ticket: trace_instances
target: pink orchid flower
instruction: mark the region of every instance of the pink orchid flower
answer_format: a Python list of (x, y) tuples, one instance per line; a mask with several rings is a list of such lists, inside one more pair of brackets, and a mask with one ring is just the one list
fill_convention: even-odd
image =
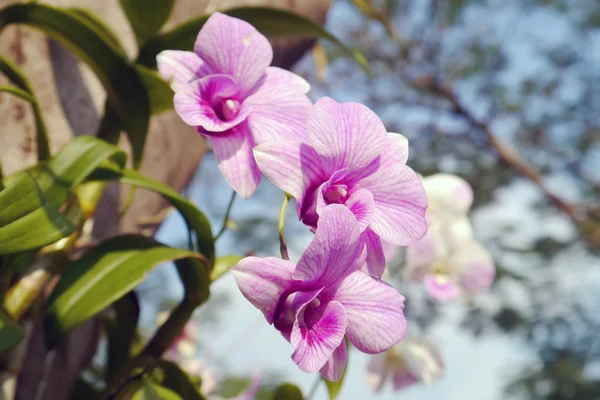
[(273, 324), (294, 347), (292, 359), (304, 372), (320, 372), (327, 380), (336, 381), (340, 379), (345, 368), (347, 351), (344, 336), (360, 351), (371, 355), (385, 351), (403, 339), (406, 328), (406, 322), (403, 312), (405, 299), (396, 290), (384, 282), (360, 271), (366, 257), (364, 245), (356, 219), (348, 207), (338, 204), (333, 204), (322, 210), (313, 240), (297, 263), (272, 257), (265, 258), (247, 257), (231, 269), (242, 294), (263, 313), (268, 323)]
[(306, 95), (310, 87), (304, 79), (288, 71), (270, 66), (273, 56), (272, 47), (266, 38), (247, 22), (215, 12), (206, 22), (198, 35), (193, 52), (166, 50), (157, 55), (158, 69), (162, 77), (170, 82), (175, 93), (174, 102), (175, 110), (186, 123), (194, 127), (211, 142), (220, 169), (225, 178), (237, 193), (244, 198), (252, 196), (262, 177), (251, 152), (255, 145), (266, 141), (281, 140), (298, 140), (304, 136), (306, 118), (312, 104)]
[(489, 253), (474, 239), (472, 229), (467, 215), (473, 200), (472, 188), (462, 178), (448, 174), (436, 174), (423, 179), (429, 203), (427, 218), (429, 227), (427, 235), (419, 241), (407, 248), (406, 259), (406, 272), (409, 279), (423, 281), (426, 291), (432, 299), (442, 302), (448, 302), (460, 297), (469, 298), (487, 289), (493, 282), (495, 275), (495, 266)]
[(438, 348), (426, 338), (422, 337), (408, 338), (388, 351), (374, 356), (368, 366), (366, 379), (369, 386), (373, 391), (378, 392), (383, 388), (387, 380), (391, 379), (394, 391), (400, 390), (419, 382), (427, 385), (431, 385), (444, 374), (445, 366)]
[(303, 223), (314, 229), (320, 216), (330, 204), (343, 204), (356, 216), (359, 228), (367, 247), (367, 270), (372, 276), (381, 277), (385, 268), (385, 259), (381, 239), (399, 247), (408, 245), (423, 237), (426, 231), (425, 213), (427, 202), (422, 182), (413, 170), (406, 165), (408, 154), (408, 142), (402, 135), (387, 132), (381, 120), (365, 106), (357, 103), (338, 103), (329, 98), (322, 98), (314, 106), (307, 120), (307, 140), (268, 142), (254, 148), (255, 159), (264, 175), (280, 188), (296, 198), (298, 214)]

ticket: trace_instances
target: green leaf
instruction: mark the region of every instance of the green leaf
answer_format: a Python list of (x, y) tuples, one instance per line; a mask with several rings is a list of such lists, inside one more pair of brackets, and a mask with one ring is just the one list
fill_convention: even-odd
[(173, 109), (173, 99), (174, 93), (169, 84), (155, 71), (140, 65), (137, 65), (136, 67), (140, 77), (147, 91), (150, 103), (150, 106), (152, 114), (158, 114)]
[[(273, 38), (287, 36), (321, 38), (330, 41), (341, 49), (344, 53), (352, 56), (370, 76), (371, 72), (366, 59), (360, 52), (351, 49), (316, 22), (306, 17), (280, 9), (256, 6), (257, 7), (239, 7), (221, 11), (226, 14), (247, 21), (268, 38)], [(168, 32), (149, 39), (140, 51), (139, 62), (145, 66), (154, 67), (156, 63), (156, 55), (164, 50), (188, 50), (192, 49), (199, 31), (211, 15), (207, 14), (190, 20), (176, 27)]]
[(107, 92), (108, 100), (118, 115), (131, 143), (134, 156), (134, 163), (137, 167), (141, 160), (149, 123), (150, 107), (145, 88), (139, 76), (135, 67), (109, 39), (98, 29), (97, 24), (90, 23), (90, 19), (65, 9), (61, 9), (50, 6), (30, 2), (22, 4), (15, 4), (0, 10), (0, 30), (6, 26), (15, 23), (24, 24), (37, 28), (62, 43), (82, 60), (87, 63), (97, 76)]
[(169, 17), (174, 5), (174, 0), (165, 0), (155, 1), (150, 5), (147, 0), (120, 0), (121, 5), (131, 25), (136, 37), (138, 44), (142, 46), (146, 39), (157, 34)]
[(31, 94), (21, 89), (15, 87), (9, 86), (0, 86), (0, 92), (4, 92), (9, 93), (18, 97), (33, 104), (37, 101), (32, 97)]
[(25, 336), (24, 329), (14, 322), (6, 312), (2, 309), (0, 309), (0, 355), (7, 351), (11, 349), (21, 342)]
[(127, 294), (115, 302), (113, 306), (115, 317), (106, 323), (107, 343), (106, 381), (110, 381), (130, 357), (132, 345), (135, 338), (140, 312), (139, 302), (136, 293), (132, 291)]
[(185, 400), (205, 400), (205, 397), (200, 394), (197, 386), (191, 382), (189, 376), (176, 364), (172, 362), (164, 360), (159, 360), (158, 369), (161, 370), (163, 376), (162, 383), (163, 386), (181, 395)]
[(119, 50), (121, 54), (125, 57), (127, 57), (126, 53), (122, 44), (117, 36), (103, 20), (96, 14), (90, 10), (85, 8), (73, 7), (68, 9), (70, 12), (84, 19), (88, 22), (90, 26), (94, 27), (98, 33), (103, 35), (105, 40), (111, 43), (115, 48)]
[[(0, 91), (8, 91), (18, 96), (31, 103), (35, 119), (37, 136), (37, 145), (38, 161), (42, 161), (47, 159), (50, 157), (50, 153), (46, 128), (41, 111), (40, 107), (32, 88), (29, 82), (25, 76), (16, 65), (5, 58), (0, 56), (0, 72), (4, 73), (11, 82), (19, 88), (21, 92), (15, 90), (11, 91), (6, 86)], [(25, 92), (30, 96), (24, 97), (22, 92)]]
[(235, 265), (245, 257), (236, 255), (225, 255), (227, 256), (217, 257), (215, 263), (211, 272), (211, 282), (217, 279), (227, 272), (231, 267)]
[(134, 394), (131, 400), (183, 400), (183, 398), (176, 393), (171, 390), (157, 384), (151, 381), (148, 378), (144, 377), (142, 379), (142, 385), (140, 389)]
[[(58, 210), (65, 202), (76, 187), (100, 164), (110, 159), (114, 161), (118, 167), (124, 166), (126, 159), (125, 153), (117, 147), (90, 136), (79, 136), (67, 144), (51, 159), (46, 162), (11, 176), (4, 181), (6, 188), (0, 192), (0, 235), (10, 242), (0, 247), (0, 255), (7, 251), (18, 252), (52, 243), (71, 233), (75, 227), (59, 214)], [(40, 223), (39, 231), (35, 225)]]
[(141, 283), (147, 273), (157, 265), (169, 261), (187, 259), (201, 269), (201, 254), (165, 246), (150, 238), (139, 235), (122, 235), (105, 240), (72, 263), (63, 275), (49, 299), (45, 319), (45, 328), (47, 347), (52, 348), (58, 341), (60, 337), (122, 297)]
[(20, 175), (9, 184), (5, 189), (0, 192), (0, 255), (18, 253), (39, 248), (57, 241), (69, 235), (75, 231), (77, 221), (70, 221), (58, 211), (57, 207), (49, 203), (47, 199), (35, 180), (30, 174), (25, 173)]
[(278, 386), (275, 391), (274, 395), (273, 400), (302, 400), (303, 396), (302, 391), (295, 385), (289, 383), (285, 383)]
[(128, 169), (121, 170), (113, 166), (103, 166), (95, 170), (90, 176), (88, 180), (111, 181), (118, 181), (123, 184), (127, 184), (154, 191), (160, 194), (168, 200), (183, 216), (189, 228), (193, 230), (197, 236), (198, 251), (208, 259), (211, 269), (215, 259), (215, 254), (214, 243), (210, 223), (205, 215), (192, 203), (168, 186), (143, 175), (136, 171)]

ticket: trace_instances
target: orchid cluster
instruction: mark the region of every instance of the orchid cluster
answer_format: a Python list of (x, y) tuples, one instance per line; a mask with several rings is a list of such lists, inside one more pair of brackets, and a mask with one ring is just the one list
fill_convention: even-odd
[(476, 241), (467, 214), (473, 202), (473, 192), (468, 183), (458, 176), (440, 173), (424, 178), (423, 180), (429, 203), (427, 214), (428, 232), (422, 239), (407, 248), (406, 257), (406, 277), (411, 280), (422, 281), (429, 296), (438, 302), (448, 302), (459, 298), (469, 300), (489, 287), (495, 278), (495, 268), (492, 258), (483, 246)]
[[(329, 98), (322, 98), (313, 105), (307, 96), (309, 86), (301, 77), (270, 65), (274, 53), (267, 39), (247, 22), (214, 12), (199, 32), (193, 52), (165, 51), (158, 56), (159, 73), (173, 85), (175, 108), (180, 117), (211, 142), (220, 170), (230, 185), (243, 199), (252, 196), (263, 174), (274, 184), (295, 199), (298, 218), (314, 232), (314, 238), (297, 262), (271, 257), (246, 257), (231, 269), (241, 292), (293, 346), (292, 360), (305, 372), (318, 372), (329, 381), (338, 381), (344, 372), (347, 356), (347, 342), (364, 353), (380, 354), (395, 346), (404, 338), (407, 326), (404, 314), (404, 297), (382, 279), (386, 264), (385, 248), (391, 246), (420, 246), (433, 216), (426, 192), (421, 179), (407, 164), (408, 142), (402, 135), (387, 132), (381, 120), (370, 109), (359, 103), (339, 103)], [(420, 260), (418, 269), (433, 274), (439, 274), (439, 266), (426, 269)], [(447, 204), (439, 204), (439, 213), (445, 211)]]

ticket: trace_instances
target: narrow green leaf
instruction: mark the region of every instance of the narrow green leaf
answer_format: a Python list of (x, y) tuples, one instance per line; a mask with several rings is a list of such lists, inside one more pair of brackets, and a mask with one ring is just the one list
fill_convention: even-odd
[(77, 221), (72, 222), (62, 215), (54, 205), (50, 204), (31, 174), (24, 173), (12, 181), (0, 194), (0, 255), (24, 252), (45, 246), (59, 240), (75, 231)]
[[(106, 142), (91, 136), (78, 136), (61, 148), (53, 158), (46, 162), (33, 167), (28, 170), (18, 173), (6, 179), (5, 183), (8, 187), (11, 182), (21, 177), (28, 174), (34, 177), (40, 189), (50, 204), (57, 208), (61, 206), (76, 187), (83, 182), (92, 171), (105, 161), (110, 160), (116, 164), (116, 168), (124, 167), (126, 160), (126, 154), (119, 148)], [(31, 191), (12, 196), (5, 208), (0, 208), (0, 227), (5, 223), (7, 217), (10, 222), (10, 216), (18, 212), (26, 212), (37, 206), (37, 204), (30, 205), (29, 202), (39, 197), (37, 193)], [(19, 198), (20, 202), (14, 202), (15, 198)], [(4, 204), (0, 200), (0, 205)]]
[(225, 255), (227, 256), (217, 257), (215, 263), (211, 272), (211, 282), (217, 279), (226, 273), (231, 267), (235, 265), (245, 257), (236, 255)]
[(46, 342), (50, 348), (56, 344), (60, 337), (122, 297), (141, 283), (148, 272), (159, 264), (169, 261), (184, 259), (196, 259), (195, 264), (202, 268), (200, 262), (202, 258), (200, 254), (170, 247), (161, 244), (150, 238), (139, 235), (122, 235), (105, 240), (72, 263), (62, 277), (49, 299), (45, 319)]
[(0, 92), (4, 92), (9, 93), (18, 97), (32, 104), (36, 102), (35, 98), (32, 97), (31, 94), (23, 90), (16, 87), (10, 86), (0, 86)]
[(198, 251), (204, 255), (208, 260), (212, 269), (215, 258), (215, 254), (214, 243), (210, 223), (205, 215), (192, 203), (168, 186), (143, 175), (136, 171), (128, 169), (121, 170), (113, 166), (103, 166), (98, 168), (89, 177), (90, 181), (96, 180), (101, 181), (118, 181), (121, 183), (135, 186), (154, 191), (160, 194), (172, 203), (175, 208), (182, 214), (189, 228), (193, 230), (197, 236)]
[(111, 43), (124, 57), (127, 57), (126, 53), (122, 44), (117, 36), (103, 20), (96, 14), (90, 10), (85, 8), (73, 7), (68, 9), (70, 12), (84, 19), (92, 26), (96, 29), (98, 33), (104, 35), (104, 39)]
[(107, 345), (106, 381), (112, 379), (125, 362), (129, 359), (133, 342), (135, 338), (140, 312), (139, 302), (136, 294), (132, 291), (127, 294), (115, 302), (113, 306), (115, 317), (106, 323)]
[(121, 5), (129, 21), (136, 36), (136, 40), (141, 47), (146, 39), (157, 34), (169, 17), (174, 5), (174, 0), (165, 0), (155, 1), (148, 5), (148, 0), (120, 0)]
[[(352, 56), (370, 76), (371, 72), (366, 59), (362, 53), (351, 49), (316, 22), (308, 18), (292, 12), (280, 9), (256, 6), (257, 7), (239, 7), (221, 11), (226, 14), (247, 21), (263, 34), (270, 38), (286, 36), (320, 38), (330, 41), (341, 49), (344, 53)], [(156, 55), (164, 50), (188, 50), (192, 49), (198, 33), (210, 15), (204, 15), (190, 20), (176, 27), (168, 32), (149, 39), (140, 51), (139, 62), (145, 66), (152, 67), (156, 66)]]
[(205, 397), (200, 394), (197, 386), (191, 382), (189, 376), (176, 364), (172, 362), (164, 360), (161, 360), (158, 365), (158, 369), (162, 372), (163, 378), (161, 384), (165, 387), (177, 393), (187, 400), (205, 400)]
[(150, 106), (152, 114), (158, 114), (173, 109), (173, 99), (174, 93), (169, 84), (156, 72), (140, 65), (136, 66), (139, 75), (147, 91), (150, 103)]
[(273, 400), (303, 400), (303, 396), (302, 392), (296, 385), (289, 383), (285, 383), (278, 386), (275, 391), (274, 395)]
[(157, 384), (151, 381), (148, 378), (144, 377), (142, 379), (142, 385), (140, 389), (134, 394), (131, 400), (183, 400), (183, 398), (176, 393), (171, 390)]
[(3, 309), (0, 309), (0, 355), (11, 349), (21, 342), (25, 336), (23, 328), (13, 321)]
[(106, 90), (109, 102), (117, 113), (124, 128), (127, 133), (133, 149), (135, 166), (140, 163), (147, 133), (150, 114), (150, 107), (145, 88), (134, 66), (110, 40), (97, 28), (97, 24), (90, 23), (89, 19), (68, 10), (35, 3), (13, 4), (0, 10), (0, 30), (12, 23), (24, 24), (37, 28), (60, 42), (68, 48), (91, 67)]
[[(36, 125), (37, 139), (37, 145), (38, 161), (42, 161), (47, 159), (50, 157), (50, 153), (46, 128), (40, 108), (32, 88), (29, 82), (25, 76), (17, 66), (6, 58), (0, 56), (0, 72), (6, 75), (9, 80), (20, 89), (28, 94), (29, 98), (23, 97), (22, 92), (11, 91), (11, 93), (20, 97), (30, 102), (34, 113), (34, 117)], [(9, 91), (8, 88), (2, 91)]]

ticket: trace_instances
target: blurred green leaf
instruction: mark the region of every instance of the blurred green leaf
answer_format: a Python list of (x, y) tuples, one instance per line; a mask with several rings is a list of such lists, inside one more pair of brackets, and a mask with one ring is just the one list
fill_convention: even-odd
[[(32, 88), (29, 82), (25, 76), (17, 66), (6, 58), (0, 56), (0, 71), (15, 85), (22, 91), (21, 92), (4, 87), (1, 91), (6, 91), (18, 96), (31, 103), (35, 120), (37, 136), (37, 147), (38, 161), (46, 160), (50, 157), (50, 153), (46, 128), (40, 108)], [(23, 96), (23, 91), (30, 95), (27, 97)]]
[(90, 23), (90, 19), (68, 10), (30, 2), (22, 4), (15, 4), (0, 10), (0, 30), (12, 23), (25, 24), (41, 30), (48, 35), (59, 41), (90, 66), (106, 90), (109, 102), (118, 115), (131, 143), (134, 156), (134, 163), (137, 167), (141, 160), (149, 123), (150, 111), (149, 100), (144, 86), (134, 66), (111, 41), (107, 40), (105, 35), (101, 34), (96, 24)]
[(148, 0), (120, 0), (121, 5), (131, 25), (136, 37), (138, 43), (141, 47), (148, 38), (157, 34), (169, 17), (174, 5), (174, 0), (165, 0), (155, 1), (148, 5)]
[(141, 283), (147, 273), (157, 265), (166, 262), (185, 258), (201, 260), (201, 254), (165, 246), (150, 238), (139, 235), (122, 235), (105, 240), (72, 263), (63, 275), (49, 299), (45, 319), (45, 329), (47, 346), (52, 348), (64, 334), (122, 297)]
[(36, 102), (35, 98), (34, 98), (27, 92), (23, 90), (16, 87), (10, 86), (0, 86), (0, 92), (5, 92), (11, 94), (20, 98), (28, 102), (32, 103), (32, 104)]
[(217, 257), (213, 268), (211, 271), (211, 282), (217, 279), (227, 272), (231, 267), (235, 265), (245, 257), (237, 255), (225, 255), (227, 256)]
[(147, 91), (149, 99), (152, 114), (158, 114), (173, 109), (173, 99), (174, 93), (169, 84), (155, 71), (140, 65), (137, 65), (136, 67), (140, 77)]
[(200, 394), (197, 386), (191, 382), (189, 376), (176, 364), (172, 362), (164, 360), (160, 360), (158, 367), (162, 372), (163, 376), (162, 383), (163, 386), (179, 394), (186, 400), (205, 400), (205, 397)]
[(95, 170), (90, 176), (88, 180), (111, 181), (118, 181), (123, 184), (127, 184), (154, 191), (160, 194), (172, 203), (175, 208), (180, 212), (186, 221), (188, 228), (193, 230), (197, 236), (198, 251), (206, 257), (211, 268), (214, 265), (215, 255), (214, 243), (210, 223), (207, 218), (195, 205), (168, 186), (143, 175), (133, 170), (127, 169), (122, 170), (114, 166), (103, 166)]
[(23, 328), (13, 321), (10, 317), (4, 310), (0, 309), (0, 355), (16, 346), (16, 345), (22, 341), (25, 336)]
[(303, 396), (302, 392), (295, 384), (285, 383), (278, 386), (275, 391), (274, 395), (273, 400), (302, 400)]
[(76, 225), (70, 221), (58, 211), (57, 207), (49, 203), (46, 197), (33, 177), (29, 174), (22, 173), (0, 192), (0, 255), (24, 252), (45, 246), (59, 240), (75, 231)]
[[(256, 6), (257, 7), (239, 7), (221, 11), (226, 14), (247, 21), (268, 38), (273, 38), (287, 36), (321, 38), (330, 41), (341, 49), (344, 53), (352, 56), (370, 76), (371, 72), (366, 59), (363, 54), (356, 50), (351, 49), (316, 22), (306, 17), (280, 9)], [(139, 62), (145, 66), (152, 67), (156, 66), (156, 55), (164, 50), (191, 50), (193, 46), (199, 31), (211, 15), (207, 14), (190, 20), (165, 33), (149, 39), (140, 51)]]
[(141, 388), (134, 394), (131, 400), (183, 400), (183, 398), (176, 393), (171, 390), (157, 384), (151, 381), (147, 378), (143, 376)]
[(95, 28), (98, 33), (104, 36), (104, 39), (111, 43), (124, 57), (127, 57), (126, 53), (122, 44), (117, 36), (103, 20), (96, 14), (87, 8), (73, 7), (68, 9), (70, 12), (86, 20), (91, 27)]
[(127, 294), (115, 302), (113, 306), (114, 314), (114, 318), (106, 322), (107, 346), (107, 357), (105, 378), (107, 382), (111, 380), (128, 359), (131, 353), (131, 349), (137, 332), (137, 328), (140, 312), (139, 302), (136, 293), (132, 291)]

